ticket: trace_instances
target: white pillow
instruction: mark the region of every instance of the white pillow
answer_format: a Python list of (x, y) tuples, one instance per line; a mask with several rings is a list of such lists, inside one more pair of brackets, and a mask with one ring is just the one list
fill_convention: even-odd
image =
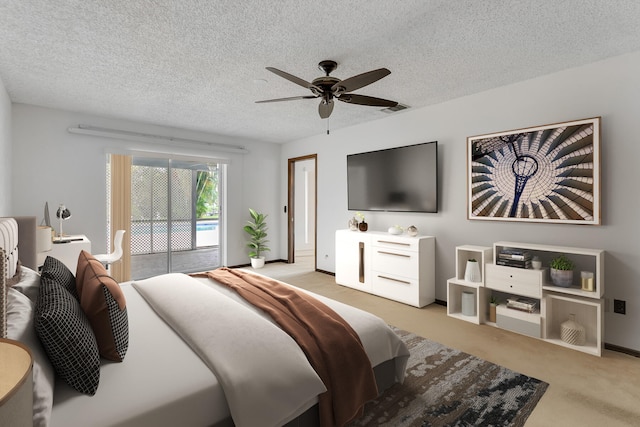
[(33, 381), (34, 385), (33, 396), (33, 427), (45, 427), (49, 424), (52, 408), (55, 376), (53, 368), (36, 334), (34, 324), (34, 303), (25, 295), (13, 288), (9, 288), (7, 295), (7, 337), (25, 344), (30, 350), (34, 360), (33, 369)]

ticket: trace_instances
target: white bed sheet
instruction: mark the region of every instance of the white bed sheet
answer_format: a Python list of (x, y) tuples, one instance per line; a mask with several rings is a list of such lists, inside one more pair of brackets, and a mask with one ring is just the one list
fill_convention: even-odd
[[(124, 361), (120, 363), (104, 361), (101, 368), (100, 383), (95, 396), (81, 395), (59, 378), (56, 382), (50, 427), (123, 427), (224, 426), (233, 425), (228, 405), (221, 386), (214, 374), (189, 346), (151, 307), (130, 283), (122, 283), (122, 287), (127, 303), (129, 330), (129, 347)], [(395, 382), (402, 382), (409, 353), (403, 343), (380, 318), (350, 306), (310, 292), (304, 291), (319, 299), (340, 314), (358, 333), (373, 366), (395, 358)], [(257, 311), (269, 321), (274, 321), (245, 301), (233, 291), (206, 278), (198, 278), (203, 282), (252, 309)], [(386, 339), (381, 339), (380, 331), (385, 331)]]
[(95, 396), (83, 395), (72, 389), (62, 380), (56, 380), (51, 427), (87, 427), (116, 426), (120, 427), (194, 426), (205, 426), (223, 422), (230, 417), (225, 397), (217, 380), (211, 371), (180, 337), (161, 319), (129, 283), (122, 286), (127, 302), (130, 342), (125, 359), (122, 363), (103, 362), (98, 390)]

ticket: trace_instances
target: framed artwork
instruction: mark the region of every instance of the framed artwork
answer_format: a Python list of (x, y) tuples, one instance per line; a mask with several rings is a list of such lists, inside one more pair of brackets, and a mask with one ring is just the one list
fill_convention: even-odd
[(600, 225), (600, 117), (586, 119), (476, 136), (467, 138), (468, 163), (468, 218), (477, 220), (523, 221), (532, 222)]

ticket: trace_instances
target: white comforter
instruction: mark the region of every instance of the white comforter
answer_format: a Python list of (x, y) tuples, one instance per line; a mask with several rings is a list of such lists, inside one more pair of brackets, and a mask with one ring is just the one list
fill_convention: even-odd
[[(234, 422), (238, 426), (279, 426), (301, 414), (317, 402), (317, 395), (327, 390), (296, 343), (263, 313), (246, 302), (233, 291), (208, 279), (197, 279), (181, 274), (167, 274), (136, 282), (134, 286), (161, 317), (185, 340), (213, 371), (222, 385)], [(408, 352), (403, 343), (380, 318), (338, 302), (312, 294), (340, 314), (358, 333), (373, 366), (396, 357), (396, 381), (403, 381)]]

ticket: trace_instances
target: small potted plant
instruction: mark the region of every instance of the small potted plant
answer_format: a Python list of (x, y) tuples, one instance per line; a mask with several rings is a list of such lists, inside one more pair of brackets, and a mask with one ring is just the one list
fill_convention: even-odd
[(365, 218), (363, 214), (359, 212), (356, 212), (355, 217), (360, 221), (358, 225), (358, 229), (363, 232), (366, 232), (368, 229), (368, 225), (365, 221)]
[(552, 260), (550, 264), (550, 274), (552, 283), (556, 286), (563, 287), (570, 287), (573, 282), (573, 273), (574, 263), (564, 254), (562, 254)]
[(264, 266), (265, 258), (262, 253), (271, 250), (266, 245), (267, 230), (267, 226), (265, 220), (267, 215), (259, 213), (250, 208), (249, 211), (251, 218), (244, 227), (244, 231), (248, 233), (250, 237), (247, 247), (250, 249), (249, 256), (251, 260), (251, 264), (253, 268), (260, 268)]

